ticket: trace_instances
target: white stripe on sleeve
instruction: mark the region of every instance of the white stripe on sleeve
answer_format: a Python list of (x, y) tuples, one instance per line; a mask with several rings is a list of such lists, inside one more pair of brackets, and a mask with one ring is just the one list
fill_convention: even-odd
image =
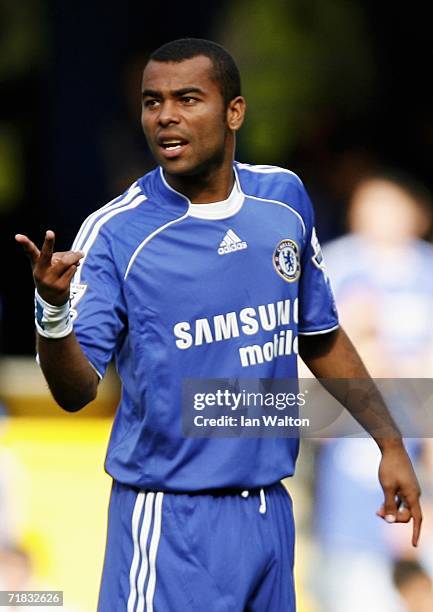
[(144, 195), (140, 195), (134, 199), (131, 203), (120, 208), (108, 211), (95, 224), (90, 234), (85, 242), (78, 248), (84, 253), (84, 257), (80, 260), (80, 265), (74, 277), (73, 282), (77, 283), (81, 283), (81, 273), (88, 253), (96, 239), (101, 228), (108, 220), (117, 215), (128, 210), (135, 208), (148, 198)]
[(80, 246), (88, 233), (93, 222), (97, 220), (98, 217), (102, 216), (108, 211), (121, 206), (130, 202), (134, 197), (140, 193), (140, 189), (135, 182), (128, 190), (126, 194), (115, 198), (89, 215), (83, 223), (76, 237), (72, 246), (72, 250), (80, 250)]

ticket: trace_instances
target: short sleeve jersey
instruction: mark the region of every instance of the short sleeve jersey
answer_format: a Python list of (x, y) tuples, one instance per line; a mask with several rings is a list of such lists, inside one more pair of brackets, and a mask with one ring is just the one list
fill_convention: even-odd
[(169, 491), (196, 491), (228, 487), (250, 488), (267, 486), (293, 473), (300, 442), (295, 438), (189, 438), (182, 435), (181, 395), (183, 379), (252, 378), (297, 378), (298, 334), (326, 333), (338, 327), (337, 313), (314, 227), (312, 205), (298, 176), (282, 168), (234, 163), (235, 186), (227, 201), (211, 204), (194, 204), (169, 186), (160, 167), (137, 180), (124, 194), (89, 216), (80, 229), (73, 248), (85, 252), (72, 286), (72, 303), (75, 333), (84, 353), (101, 378), (113, 356), (123, 386), (112, 430), (105, 465), (107, 472), (120, 482), (146, 489)]

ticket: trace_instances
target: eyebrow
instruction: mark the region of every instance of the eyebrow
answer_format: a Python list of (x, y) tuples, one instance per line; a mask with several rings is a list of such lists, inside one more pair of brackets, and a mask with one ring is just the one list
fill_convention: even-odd
[[(181, 97), (187, 94), (193, 93), (204, 94), (203, 90), (197, 87), (187, 87), (171, 91), (170, 94), (175, 97)], [(148, 89), (142, 90), (142, 97), (160, 97), (162, 96), (161, 92), (154, 90)]]

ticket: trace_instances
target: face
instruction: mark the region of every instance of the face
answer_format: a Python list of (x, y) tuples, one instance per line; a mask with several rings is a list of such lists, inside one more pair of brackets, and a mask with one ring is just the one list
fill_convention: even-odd
[(422, 213), (413, 198), (404, 190), (397, 185), (385, 179), (370, 179), (361, 184), (355, 191), (352, 197), (350, 212), (350, 222), (352, 230), (367, 236), (379, 243), (401, 244), (416, 237), (422, 233)]
[(236, 98), (225, 108), (224, 101), (219, 86), (212, 78), (212, 61), (204, 56), (198, 56), (178, 63), (150, 61), (144, 70), (142, 84), (142, 125), (148, 144), (155, 159), (163, 168), (166, 173), (173, 176), (192, 176), (206, 173), (213, 168), (226, 162), (231, 163), (234, 152), (234, 133), (242, 123), (244, 112), (244, 102), (242, 97)]

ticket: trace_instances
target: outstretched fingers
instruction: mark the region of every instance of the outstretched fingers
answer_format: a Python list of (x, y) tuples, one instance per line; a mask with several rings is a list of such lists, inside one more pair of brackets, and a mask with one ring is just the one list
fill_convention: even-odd
[(35, 265), (40, 256), (40, 252), (36, 245), (25, 235), (21, 234), (16, 234), (15, 239), (22, 247), (24, 251), (29, 258), (33, 267)]
[(42, 265), (47, 266), (51, 264), (51, 260), (53, 253), (54, 249), (55, 235), (52, 230), (47, 230), (40, 254), (40, 261)]
[(50, 266), (54, 247), (55, 235), (52, 230), (47, 230), (41, 250), (25, 235), (21, 234), (15, 234), (15, 240), (22, 245), (25, 252), (29, 257), (33, 268), (37, 264), (38, 264), (45, 268)]
[(47, 230), (41, 250), (26, 236), (18, 233), (15, 238), (22, 246), (31, 261), (34, 282), (38, 295), (45, 301), (54, 306), (59, 306), (64, 304), (69, 299), (70, 291), (70, 282), (80, 264), (80, 260), (84, 257), (84, 253), (77, 251), (54, 252), (55, 233), (51, 230)]

